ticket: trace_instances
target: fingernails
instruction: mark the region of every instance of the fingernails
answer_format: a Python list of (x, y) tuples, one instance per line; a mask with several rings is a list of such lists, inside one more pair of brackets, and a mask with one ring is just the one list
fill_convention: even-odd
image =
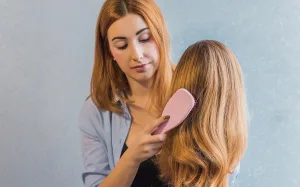
[(163, 119), (166, 120), (170, 118), (169, 114), (168, 116), (164, 116)]

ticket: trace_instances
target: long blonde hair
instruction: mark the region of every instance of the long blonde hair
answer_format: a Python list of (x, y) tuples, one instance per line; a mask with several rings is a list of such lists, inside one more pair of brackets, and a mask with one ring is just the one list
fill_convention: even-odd
[(169, 98), (178, 88), (185, 88), (190, 91), (195, 98), (197, 102), (195, 106), (189, 115), (180, 126), (174, 129), (168, 133), (167, 138), (157, 160), (161, 173), (161, 177), (175, 187), (187, 186), (212, 187), (226, 187), (228, 182), (227, 177), (228, 173), (237, 165), (244, 154), (247, 144), (247, 128), (245, 95), (241, 70), (239, 63), (233, 53), (224, 45), (218, 41), (208, 40), (204, 40), (196, 43), (190, 46), (183, 54), (175, 70), (172, 81)]
[(117, 97), (127, 103), (132, 101), (128, 101), (128, 93), (130, 93), (130, 88), (126, 76), (118, 66), (114, 63), (112, 63), (113, 59), (109, 47), (107, 37), (107, 32), (109, 28), (114, 22), (130, 13), (140, 15), (145, 20), (158, 47), (160, 56), (158, 68), (154, 75), (154, 79), (150, 95), (151, 95), (151, 103), (156, 109), (163, 108), (162, 104), (166, 97), (165, 93), (170, 86), (174, 66), (171, 60), (170, 53), (170, 41), (169, 36), (163, 16), (159, 8), (153, 0), (106, 0), (103, 5), (99, 14), (96, 27), (95, 49), (94, 64), (91, 81), (90, 96), (95, 104), (100, 108), (106, 110), (118, 113), (120, 114), (124, 112), (121, 106), (115, 99)]

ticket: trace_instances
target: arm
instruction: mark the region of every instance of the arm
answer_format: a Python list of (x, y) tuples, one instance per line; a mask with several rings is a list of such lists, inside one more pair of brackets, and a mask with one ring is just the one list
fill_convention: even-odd
[(85, 171), (82, 176), (84, 181), (85, 187), (107, 187), (105, 186), (114, 187), (128, 187), (131, 185), (139, 166), (140, 165), (132, 160), (127, 150), (124, 154), (119, 161), (114, 169), (110, 171), (108, 163), (108, 159), (102, 142), (98, 139), (89, 135), (82, 131), (82, 146), (84, 162)]
[(130, 187), (134, 179), (136, 174), (139, 167), (139, 164), (133, 161), (127, 151), (126, 151), (122, 157), (120, 159), (116, 166), (111, 172), (105, 179), (102, 183), (100, 183), (98, 187)]
[(131, 184), (135, 176), (138, 169), (139, 165), (138, 163), (133, 161), (129, 154), (127, 150), (117, 164), (115, 168), (111, 171), (109, 166), (107, 153), (107, 149), (105, 145), (104, 135), (97, 131), (95, 127), (102, 126), (101, 114), (91, 101), (87, 101), (84, 105), (80, 113), (79, 123), (79, 127), (81, 131), (82, 140), (82, 153), (84, 164), (84, 171), (82, 177), (85, 187), (95, 187), (99, 186), (103, 187), (107, 186), (112, 187), (129, 187)]
[(110, 170), (106, 144), (105, 143), (103, 125), (103, 116), (90, 99), (84, 105), (80, 115), (79, 125), (82, 132), (82, 150), (85, 170), (83, 174), (83, 180), (86, 187), (129, 187), (132, 183), (141, 162), (151, 157), (159, 152), (163, 144), (163, 142), (166, 138), (166, 134), (152, 135), (150, 134), (162, 123), (169, 119), (169, 116), (160, 117), (153, 123), (147, 125), (147, 128), (135, 135), (135, 140), (118, 162), (114, 169)]

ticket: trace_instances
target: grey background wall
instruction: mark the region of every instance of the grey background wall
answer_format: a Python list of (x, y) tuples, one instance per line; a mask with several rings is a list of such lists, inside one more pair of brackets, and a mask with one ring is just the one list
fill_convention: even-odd
[[(79, 134), (77, 127), (77, 118), (79, 110), (89, 90), (89, 83), (93, 60), (94, 30), (96, 19), (103, 0), (46, 0), (42, 1), (34, 0), (1, 0), (0, 5), (0, 179), (0, 186), (11, 187), (63, 186), (82, 187), (81, 176), (82, 165)], [(300, 62), (300, 0), (267, 0), (263, 1), (213, 0), (208, 1), (200, 0), (156, 0), (165, 16), (171, 36), (173, 60), (177, 62), (184, 49), (192, 43), (202, 39), (216, 39), (228, 45), (236, 54), (244, 71), (251, 122), (249, 129), (250, 133), (248, 150), (242, 162), (240, 177), (235, 186), (246, 187), (298, 187), (300, 183), (300, 151), (298, 143), (300, 139)]]

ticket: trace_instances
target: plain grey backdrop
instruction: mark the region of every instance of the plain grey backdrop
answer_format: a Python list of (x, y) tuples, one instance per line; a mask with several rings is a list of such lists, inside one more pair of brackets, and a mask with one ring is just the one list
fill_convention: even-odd
[[(0, 178), (0, 187), (54, 187), (82, 187), (81, 177), (82, 165), (79, 132), (77, 126), (78, 113), (89, 91), (89, 83), (93, 61), (94, 31), (97, 15), (104, 0), (1, 0), (0, 5)], [(242, 162), (240, 176), (236, 186), (243, 187), (300, 187), (300, 181), (300, 61), (300, 0), (254, 0), (250, 1), (242, 0), (156, 0), (163, 12), (171, 35), (172, 53), (175, 64), (187, 46), (201, 39), (215, 39), (224, 43), (234, 51), (240, 62), (244, 72), (251, 123), (249, 127), (249, 147)]]

